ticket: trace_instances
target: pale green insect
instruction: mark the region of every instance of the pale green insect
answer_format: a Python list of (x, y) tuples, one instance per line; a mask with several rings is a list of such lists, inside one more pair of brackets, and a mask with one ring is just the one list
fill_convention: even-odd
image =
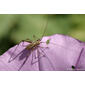
[(50, 39), (49, 38), (46, 42), (46, 44), (49, 44), (50, 43)]
[[(37, 41), (32, 41), (28, 39), (27, 40), (23, 40), (20, 42), (28, 42), (29, 43), (26, 47), (25, 49), (29, 50), (27, 51), (32, 50), (32, 51), (37, 47), (38, 47), (39, 44), (40, 46), (41, 40), (44, 35), (47, 28), (48, 22), (48, 17), (47, 20), (44, 30), (43, 34), (41, 38), (41, 39), (35, 40)], [(11, 56), (8, 62), (10, 63), (12, 61), (17, 57), (14, 57), (14, 58)], [(19, 70), (21, 69), (27, 60), (28, 56), (20, 67)], [(47, 46), (50, 42), (50, 40), (47, 40), (46, 42)], [(17, 47), (15, 50), (16, 52)]]
[[(29, 50), (34, 48), (40, 44), (42, 42), (40, 42), (42, 38), (40, 39), (39, 39), (35, 41), (32, 42), (31, 40), (23, 40), (30, 43), (31, 44), (27, 45), (26, 49)], [(48, 22), (48, 16), (47, 18), (47, 22), (45, 26), (44, 31), (42, 37), (43, 37), (47, 28)], [(49, 44), (50, 40), (48, 40), (47, 39), (46, 44)]]
[(33, 42), (26, 47), (26, 49), (30, 50), (31, 49), (32, 49), (38, 45), (40, 44), (40, 40), (36, 40), (38, 41)]

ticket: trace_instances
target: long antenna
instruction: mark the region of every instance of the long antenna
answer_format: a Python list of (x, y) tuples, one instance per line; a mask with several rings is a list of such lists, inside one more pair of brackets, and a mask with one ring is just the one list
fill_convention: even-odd
[(47, 17), (47, 20), (45, 26), (43, 33), (41, 37), (43, 37), (45, 33), (47, 28), (48, 22), (49, 16), (48, 18), (49, 14)]

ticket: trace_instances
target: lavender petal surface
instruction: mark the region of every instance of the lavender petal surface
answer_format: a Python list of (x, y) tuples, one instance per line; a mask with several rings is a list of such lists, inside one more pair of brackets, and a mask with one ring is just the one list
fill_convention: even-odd
[[(71, 71), (75, 70), (73, 71), (80, 70), (85, 70), (85, 43), (71, 37), (64, 35), (58, 34), (57, 34), (50, 36), (46, 36), (42, 38), (40, 45), (35, 48), (37, 49), (32, 50), (28, 50), (27, 51), (26, 46), (30, 44), (31, 43), (26, 42), (22, 42), (18, 45), (15, 46), (11, 48), (2, 55), (0, 57), (0, 71), (19, 71), (17, 70), (24, 71)], [(47, 45), (47, 40), (49, 40), (49, 42)]]

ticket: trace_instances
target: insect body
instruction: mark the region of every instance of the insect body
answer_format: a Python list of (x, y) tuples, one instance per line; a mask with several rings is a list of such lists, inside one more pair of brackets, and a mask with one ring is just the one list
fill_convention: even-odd
[[(13, 57), (14, 56), (11, 56), (8, 62), (10, 63), (12, 61), (18, 57), (19, 55), (20, 54), (23, 56), (23, 54), (26, 56), (23, 57), (18, 59), (22, 60), (24, 57), (25, 59), (22, 64), (18, 70), (22, 70), (21, 69), (26, 62), (30, 55), (31, 54), (32, 55), (32, 59), (31, 63), (34, 63), (33, 60), (34, 57), (35, 59), (38, 58), (40, 59), (39, 54), (43, 55), (41, 56), (46, 56), (44, 52), (43, 53), (43, 48), (46, 48), (44, 47), (38, 46), (42, 43), (41, 40), (43, 36), (45, 35), (43, 34), (41, 38), (41, 39), (39, 39), (35, 41), (32, 42), (32, 41), (28, 39), (26, 40), (21, 41), (24, 42), (28, 42), (29, 43), (26, 47), (25, 45), (25, 49), (18, 54), (18, 55)], [(36, 49), (37, 53), (37, 57), (33, 51), (35, 51), (35, 47)], [(47, 22), (44, 30), (44, 32), (45, 34), (45, 31), (47, 27)], [(50, 40), (47, 40), (46, 43), (46, 44), (50, 44), (49, 43)], [(25, 53), (26, 49), (28, 51), (26, 55)], [(18, 44), (15, 50), (15, 52), (17, 48), (19, 44)], [(41, 51), (40, 52), (40, 50), (41, 50)], [(14, 53), (14, 52), (13, 51), (13, 53)]]
[(40, 40), (35, 41), (33, 42), (28, 45), (27, 45), (26, 49), (28, 50), (33, 49), (40, 44)]

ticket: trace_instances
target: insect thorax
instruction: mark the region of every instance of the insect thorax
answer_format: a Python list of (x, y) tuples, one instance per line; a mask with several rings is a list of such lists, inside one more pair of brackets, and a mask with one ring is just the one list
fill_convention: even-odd
[(36, 47), (40, 44), (40, 40), (38, 40), (36, 41), (31, 43), (25, 48), (28, 50), (32, 49)]

